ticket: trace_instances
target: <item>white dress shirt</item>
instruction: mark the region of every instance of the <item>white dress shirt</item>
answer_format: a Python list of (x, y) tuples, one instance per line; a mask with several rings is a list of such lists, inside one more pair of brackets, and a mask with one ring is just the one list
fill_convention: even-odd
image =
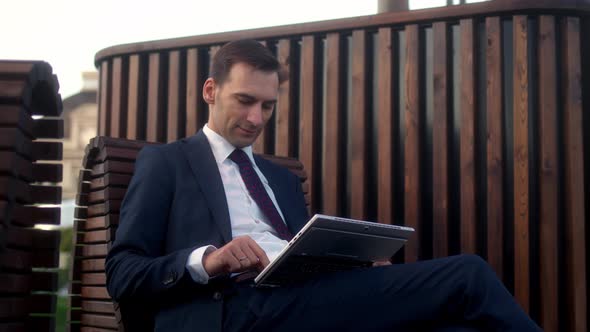
[[(243, 181), (237, 164), (228, 158), (235, 148), (224, 138), (209, 128), (206, 123), (203, 130), (209, 142), (221, 176), (228, 205), (232, 234), (233, 238), (245, 235), (250, 236), (266, 253), (271, 262), (289, 242), (280, 239), (262, 211), (251, 197)], [(210, 245), (198, 248), (189, 255), (186, 266), (191, 276), (197, 283), (206, 284), (210, 277), (205, 270), (202, 261), (204, 254), (218, 249)], [(255, 170), (284, 222), (284, 217), (277, 203), (274, 195), (265, 177), (257, 166), (253, 157), (252, 148), (249, 146), (242, 149), (249, 157)]]

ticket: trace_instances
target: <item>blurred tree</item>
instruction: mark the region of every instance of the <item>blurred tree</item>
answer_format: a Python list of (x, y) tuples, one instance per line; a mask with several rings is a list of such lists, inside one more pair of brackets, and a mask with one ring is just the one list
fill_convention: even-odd
[(73, 228), (71, 227), (66, 227), (61, 229), (61, 237), (60, 248), (60, 252), (64, 252), (71, 253), (73, 243)]

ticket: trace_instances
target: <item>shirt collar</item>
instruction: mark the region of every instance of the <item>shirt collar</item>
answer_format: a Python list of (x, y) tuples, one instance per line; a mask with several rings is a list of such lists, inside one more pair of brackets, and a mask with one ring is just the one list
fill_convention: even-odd
[[(215, 159), (218, 164), (222, 164), (228, 157), (236, 148), (223, 137), (214, 131), (206, 124), (204, 125), (203, 131), (207, 138), (211, 147)], [(247, 154), (247, 155), (252, 163), (256, 165), (255, 161), (253, 157), (252, 147), (248, 146), (241, 149)]]

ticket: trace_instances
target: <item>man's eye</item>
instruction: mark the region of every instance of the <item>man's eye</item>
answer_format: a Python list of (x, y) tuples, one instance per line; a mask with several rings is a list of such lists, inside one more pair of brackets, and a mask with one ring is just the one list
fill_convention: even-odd
[(272, 110), (274, 108), (275, 104), (273, 103), (265, 103), (262, 105), (263, 109), (268, 110)]
[(247, 105), (251, 105), (254, 101), (253, 99), (241, 97), (238, 97), (237, 100), (240, 104)]

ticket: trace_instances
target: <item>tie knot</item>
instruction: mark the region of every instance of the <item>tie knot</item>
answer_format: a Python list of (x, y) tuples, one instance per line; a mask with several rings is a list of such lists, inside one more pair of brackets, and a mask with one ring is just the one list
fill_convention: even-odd
[(239, 165), (250, 164), (250, 160), (245, 152), (241, 149), (235, 149), (229, 156), (230, 160), (234, 162)]

